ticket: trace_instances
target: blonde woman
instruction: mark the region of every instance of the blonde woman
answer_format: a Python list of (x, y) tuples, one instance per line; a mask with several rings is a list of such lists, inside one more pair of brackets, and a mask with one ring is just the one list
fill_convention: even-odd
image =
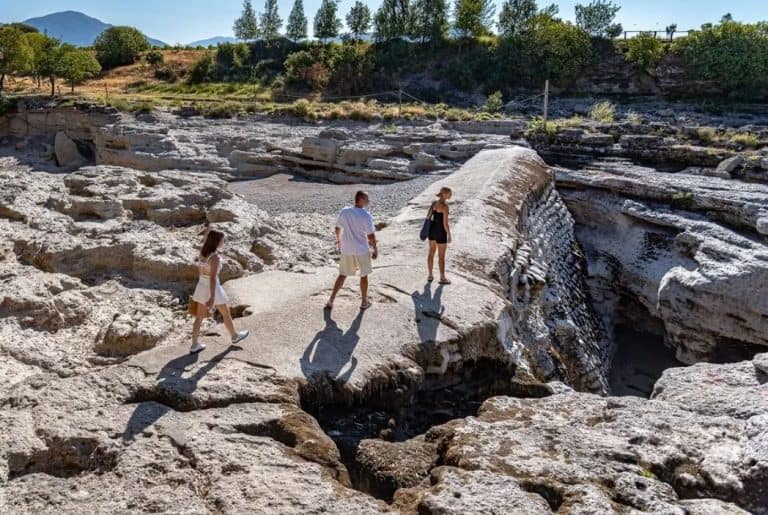
[(192, 346), (189, 352), (194, 354), (203, 351), (207, 346), (198, 342), (201, 325), (204, 319), (216, 309), (221, 313), (225, 326), (231, 337), (232, 344), (236, 344), (248, 337), (249, 331), (236, 332), (228, 306), (228, 298), (220, 282), (221, 259), (218, 253), (224, 242), (224, 235), (221, 231), (210, 230), (207, 235), (199, 256), (197, 263), (199, 274), (199, 280), (192, 298), (197, 304), (197, 310), (192, 333)]
[(445, 259), (447, 247), (452, 241), (449, 219), (449, 209), (448, 202), (452, 197), (452, 190), (447, 187), (442, 187), (437, 195), (438, 199), (432, 204), (429, 214), (431, 221), (429, 234), (428, 269), (428, 281), (431, 282), (434, 280), (433, 270), (435, 253), (437, 253), (439, 263), (440, 277), (439, 284), (444, 285), (448, 285), (452, 283), (447, 278), (445, 272)]

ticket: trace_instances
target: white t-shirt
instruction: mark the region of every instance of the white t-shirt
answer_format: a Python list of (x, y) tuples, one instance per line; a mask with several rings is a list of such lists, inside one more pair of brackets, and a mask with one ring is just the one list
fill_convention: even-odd
[(341, 229), (340, 248), (342, 255), (362, 255), (370, 253), (368, 239), (368, 235), (374, 234), (375, 230), (373, 219), (369, 211), (363, 208), (353, 207), (345, 207), (340, 212), (335, 226)]

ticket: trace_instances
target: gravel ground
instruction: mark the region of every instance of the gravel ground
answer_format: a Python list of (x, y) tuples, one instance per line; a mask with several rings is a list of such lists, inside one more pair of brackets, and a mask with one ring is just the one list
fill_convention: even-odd
[(397, 214), (407, 202), (419, 194), (431, 184), (445, 176), (443, 173), (424, 176), (405, 182), (377, 185), (356, 184), (342, 185), (312, 181), (301, 177), (288, 174), (277, 174), (267, 178), (231, 183), (229, 187), (231, 191), (242, 196), (273, 216), (285, 213), (310, 213), (326, 215), (334, 215), (342, 208), (353, 203), (355, 192), (362, 189), (369, 192), (371, 200), (371, 212), (379, 218), (388, 218)]

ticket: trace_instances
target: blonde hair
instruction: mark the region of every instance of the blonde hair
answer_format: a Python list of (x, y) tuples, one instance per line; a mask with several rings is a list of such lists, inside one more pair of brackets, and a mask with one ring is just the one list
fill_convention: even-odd
[(451, 188), (447, 187), (441, 187), (440, 191), (439, 192), (436, 196), (441, 197), (445, 195), (450, 196), (452, 196), (453, 192)]

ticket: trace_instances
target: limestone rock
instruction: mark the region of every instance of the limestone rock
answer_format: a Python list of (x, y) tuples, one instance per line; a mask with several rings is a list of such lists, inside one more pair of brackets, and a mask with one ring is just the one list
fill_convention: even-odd
[(99, 354), (109, 356), (126, 356), (152, 348), (167, 335), (172, 326), (171, 321), (167, 315), (162, 312), (136, 311), (131, 314), (120, 314), (100, 334), (93, 349)]
[(78, 167), (84, 164), (85, 160), (80, 153), (75, 142), (70, 139), (64, 132), (57, 132), (55, 138), (55, 143), (54, 145), (56, 158), (57, 162), (60, 167)]
[(743, 165), (745, 161), (742, 156), (738, 155), (727, 159), (723, 161), (717, 166), (716, 171), (719, 174), (728, 174), (729, 176), (734, 174), (734, 172)]

